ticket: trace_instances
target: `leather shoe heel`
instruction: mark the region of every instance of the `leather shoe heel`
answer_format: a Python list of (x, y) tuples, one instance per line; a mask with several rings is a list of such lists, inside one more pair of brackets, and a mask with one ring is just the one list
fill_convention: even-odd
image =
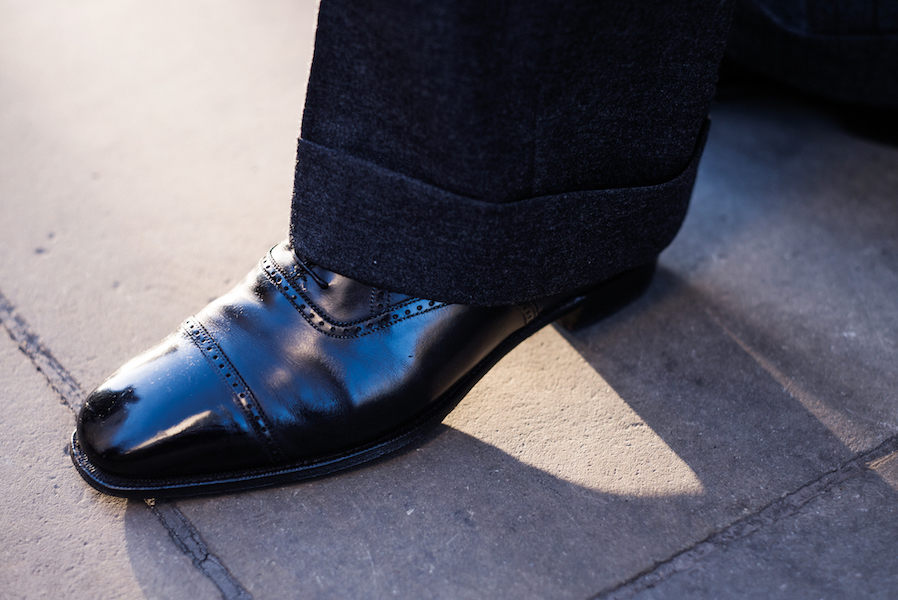
[(656, 271), (657, 261), (649, 263), (624, 272), (608, 280), (595, 289), (589, 292), (576, 308), (558, 321), (567, 331), (576, 331), (592, 325), (616, 312), (642, 295), (648, 288)]

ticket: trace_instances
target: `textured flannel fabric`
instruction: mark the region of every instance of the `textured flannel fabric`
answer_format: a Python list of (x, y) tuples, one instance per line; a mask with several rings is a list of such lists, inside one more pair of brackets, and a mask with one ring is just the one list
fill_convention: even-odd
[(325, 267), (380, 287), (433, 299), (479, 304), (511, 303), (581, 289), (650, 260), (671, 241), (685, 215), (731, 14), (729, 2), (649, 0), (625, 4), (595, 0), (560, 2), (459, 0), (452, 2), (381, 0), (323, 0), (303, 119), (290, 234), (299, 254)]

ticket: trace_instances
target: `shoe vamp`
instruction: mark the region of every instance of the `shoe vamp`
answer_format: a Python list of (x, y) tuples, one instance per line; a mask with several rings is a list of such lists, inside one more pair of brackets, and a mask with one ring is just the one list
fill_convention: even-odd
[(298, 310), (297, 304), (262, 275), (253, 285), (239, 287), (198, 315), (251, 389), (284, 455), (297, 461), (343, 452), (402, 430), (451, 393), (451, 388), (511, 333), (522, 326), (521, 313), (514, 308), (479, 308), (456, 305), (415, 305), (378, 317), (349, 330), (334, 325), (323, 315)]

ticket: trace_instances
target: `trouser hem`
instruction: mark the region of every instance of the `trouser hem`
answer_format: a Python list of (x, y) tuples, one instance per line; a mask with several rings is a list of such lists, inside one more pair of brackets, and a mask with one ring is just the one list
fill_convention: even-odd
[(328, 269), (378, 287), (423, 298), (467, 304), (488, 305), (518, 303), (589, 287), (621, 272), (651, 261), (672, 241), (684, 219), (708, 129), (706, 121), (687, 166), (676, 178), (649, 186), (567, 192), (502, 203), (489, 202), (456, 194), (347, 154), (304, 139), (299, 140), (290, 230), (291, 240), (300, 255)]

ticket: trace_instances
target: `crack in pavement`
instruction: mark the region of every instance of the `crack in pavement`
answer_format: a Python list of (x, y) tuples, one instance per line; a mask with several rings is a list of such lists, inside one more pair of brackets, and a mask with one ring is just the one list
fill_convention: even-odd
[[(250, 600), (252, 597), (217, 556), (210, 552), (199, 532), (186, 516), (172, 502), (157, 502), (147, 499), (146, 506), (164, 527), (175, 544), (191, 561), (197, 570), (214, 584), (225, 600)], [(75, 378), (54, 356), (15, 308), (11, 301), (0, 291), (0, 324), (22, 352), (44, 377), (52, 389), (56, 392), (62, 403), (75, 413), (79, 410), (85, 395), (83, 389)]]
[(621, 600), (633, 597), (640, 592), (655, 586), (675, 574), (695, 568), (704, 557), (737, 541), (748, 537), (760, 529), (799, 512), (806, 504), (828, 492), (834, 487), (867, 471), (872, 463), (898, 451), (898, 435), (893, 435), (874, 448), (859, 454), (817, 478), (767, 504), (752, 514), (747, 515), (712, 533), (703, 539), (638, 573), (615, 587), (599, 592), (591, 600)]

